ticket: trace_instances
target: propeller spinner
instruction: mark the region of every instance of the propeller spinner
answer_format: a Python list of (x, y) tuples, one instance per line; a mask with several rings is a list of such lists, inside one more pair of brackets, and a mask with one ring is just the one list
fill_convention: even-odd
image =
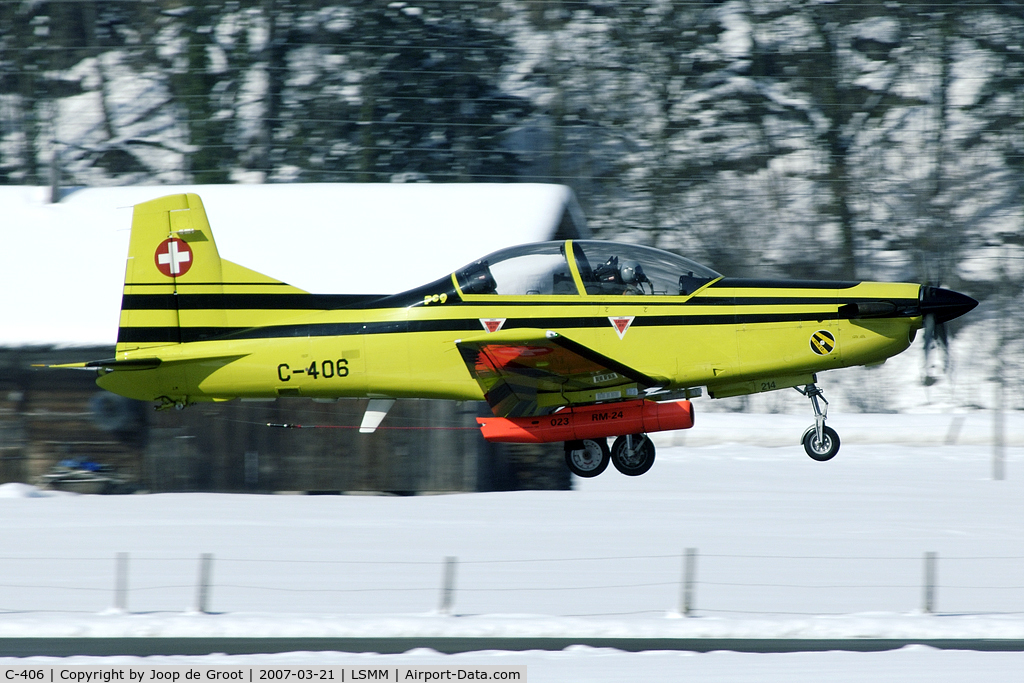
[[(947, 370), (949, 361), (948, 350), (948, 338), (945, 328), (945, 323), (965, 314), (975, 308), (979, 304), (975, 299), (955, 291), (929, 286), (921, 286), (919, 297), (919, 307), (923, 318), (924, 336), (925, 368), (928, 368), (928, 356), (932, 345), (936, 344), (945, 351)], [(936, 380), (928, 373), (924, 379), (925, 386), (934, 384)]]

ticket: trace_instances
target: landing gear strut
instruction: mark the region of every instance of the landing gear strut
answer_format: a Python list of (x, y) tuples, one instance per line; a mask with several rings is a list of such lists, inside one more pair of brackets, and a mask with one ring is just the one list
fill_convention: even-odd
[(820, 462), (829, 461), (839, 452), (840, 440), (835, 430), (825, 425), (827, 415), (828, 403), (819, 387), (812, 382), (803, 388), (795, 387), (798, 392), (810, 398), (815, 417), (815, 424), (807, 429), (801, 438), (806, 453), (813, 459)]

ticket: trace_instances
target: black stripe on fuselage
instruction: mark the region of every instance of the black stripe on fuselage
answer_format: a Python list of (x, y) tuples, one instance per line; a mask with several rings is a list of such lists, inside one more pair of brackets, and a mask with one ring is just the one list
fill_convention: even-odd
[[(257, 294), (124, 294), (122, 300), (122, 310), (293, 310), (316, 311), (341, 310), (369, 310), (391, 307), (382, 305), (384, 296), (372, 295)], [(530, 301), (496, 302), (496, 305), (531, 308), (547, 306), (572, 307), (619, 304), (663, 307), (684, 305), (689, 306), (756, 306), (798, 305), (805, 306), (832, 305), (872, 301), (876, 299), (847, 298), (832, 296), (775, 296), (727, 297), (697, 295), (684, 303), (673, 297), (649, 297), (639, 301), (635, 299), (620, 302), (613, 299), (581, 297), (566, 301), (536, 300)], [(916, 304), (917, 300), (891, 300), (898, 305)], [(481, 302), (453, 302), (457, 306), (479, 306)], [(445, 306), (453, 306), (452, 301)]]
[(858, 281), (799, 280), (769, 279), (723, 278), (709, 285), (706, 291), (721, 288), (748, 288), (771, 289), (827, 289), (834, 290), (852, 288), (862, 283)]
[(332, 310), (362, 308), (373, 302), (382, 300), (385, 295), (326, 295), (304, 294), (175, 294), (124, 294), (122, 300), (122, 310)]
[(685, 303), (689, 306), (766, 306), (789, 305), (815, 306), (822, 305), (836, 305), (840, 303), (846, 303), (846, 299), (839, 299), (834, 296), (820, 297), (790, 297), (782, 296), (760, 297), (730, 297), (696, 296)]
[(757, 306), (766, 307), (794, 305), (805, 306), (840, 306), (848, 304), (873, 303), (883, 301), (894, 305), (899, 311), (891, 317), (906, 317), (910, 308), (916, 309), (920, 306), (918, 299), (898, 299), (894, 298), (884, 299), (865, 297), (782, 297), (778, 296), (766, 297), (709, 297), (696, 297), (686, 302), (686, 306)]
[(200, 339), (192, 338), (192, 328), (166, 327), (120, 327), (118, 333), (117, 344), (154, 343), (175, 344), (187, 341), (199, 341)]
[[(254, 328), (194, 327), (122, 327), (117, 341), (125, 343), (159, 342), (170, 343), (178, 341), (179, 333), (181, 343), (208, 340), (241, 340), (388, 334), (418, 332), (485, 332), (477, 318), (459, 319), (272, 325)], [(835, 320), (838, 315), (834, 312), (800, 312), (796, 313), (757, 313), (690, 315), (659, 315), (636, 317), (632, 326), (643, 327), (754, 324)], [(607, 317), (523, 317), (518, 319), (508, 318), (502, 329), (576, 329), (610, 327)]]

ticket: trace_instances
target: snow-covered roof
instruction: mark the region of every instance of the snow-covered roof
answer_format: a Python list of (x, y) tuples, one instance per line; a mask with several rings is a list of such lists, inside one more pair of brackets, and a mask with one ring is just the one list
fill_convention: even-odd
[(49, 203), (49, 187), (0, 186), (0, 204), (3, 208), (3, 256), (0, 271), (0, 346), (39, 343), (112, 345), (115, 341), (133, 205), (165, 195), (192, 191), (202, 197), (221, 257), (314, 293), (396, 293), (434, 280), (492, 251), (517, 244), (554, 239), (567, 214), (575, 227), (562, 237), (588, 236), (572, 191), (565, 186), (540, 184), (272, 184), (248, 185), (142, 186), (80, 189), (68, 193), (59, 204)]

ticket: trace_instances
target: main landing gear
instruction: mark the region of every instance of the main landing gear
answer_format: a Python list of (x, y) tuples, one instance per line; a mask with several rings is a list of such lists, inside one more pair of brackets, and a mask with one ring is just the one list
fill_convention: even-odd
[(652, 467), (655, 457), (655, 445), (645, 433), (617, 437), (610, 450), (605, 438), (588, 439), (564, 442), (566, 464), (572, 473), (585, 478), (595, 477), (604, 472), (610, 461), (619, 472), (628, 476), (638, 476), (647, 472)]
[(840, 440), (836, 431), (825, 425), (827, 414), (828, 403), (819, 387), (814, 383), (806, 385), (803, 389), (795, 387), (798, 392), (810, 398), (815, 417), (815, 423), (804, 432), (801, 438), (806, 453), (813, 459), (820, 462), (828, 461), (838, 453), (840, 446)]
[(606, 439), (600, 438), (565, 442), (564, 446), (566, 463), (570, 471), (578, 476), (586, 478), (596, 477), (607, 468), (610, 458), (610, 454)]

